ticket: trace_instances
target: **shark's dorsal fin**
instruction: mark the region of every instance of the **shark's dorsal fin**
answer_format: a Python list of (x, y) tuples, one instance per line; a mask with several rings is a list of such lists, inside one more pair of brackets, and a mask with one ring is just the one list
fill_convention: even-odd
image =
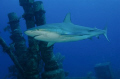
[(71, 23), (71, 14), (69, 13), (68, 12), (64, 20), (65, 23)]

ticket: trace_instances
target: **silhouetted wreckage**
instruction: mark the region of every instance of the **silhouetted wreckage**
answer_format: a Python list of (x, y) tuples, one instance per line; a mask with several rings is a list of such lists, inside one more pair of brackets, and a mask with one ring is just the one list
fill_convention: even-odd
[[(26, 42), (23, 36), (22, 31), (19, 24), (20, 19), (21, 18), (17, 17), (16, 13), (13, 12), (8, 14), (9, 21), (8, 24), (10, 24), (6, 27), (5, 27), (4, 31), (9, 31), (11, 34), (10, 38), (13, 42), (8, 47), (4, 40), (0, 37), (0, 44), (3, 48), (3, 51), (7, 53), (10, 57), (14, 63), (14, 65), (10, 66), (9, 69), (10, 74), (7, 75), (6, 78), (8, 77), (14, 79), (65, 79), (66, 76), (68, 76), (68, 72), (64, 72), (63, 68), (62, 63), (65, 57), (63, 56), (59, 53), (55, 55), (54, 56), (53, 49), (53, 45), (49, 47), (47, 47), (47, 42), (39, 41), (35, 40), (31, 37), (28, 37), (28, 42), (29, 44), (27, 48), (26, 43)], [(22, 6), (24, 10), (24, 15), (23, 13), (22, 18), (24, 18), (26, 22), (26, 25), (27, 29), (37, 26), (38, 26), (42, 25), (46, 23), (45, 18), (45, 11), (43, 7), (43, 3), (40, 1), (33, 2), (35, 1), (33, 0), (19, 0), (20, 6)], [(96, 78), (91, 76), (91, 73), (89, 73), (87, 77), (83, 78), (71, 78), (67, 77), (66, 79), (96, 79)], [(108, 79), (113, 79), (111, 78), (110, 78)]]
[[(12, 72), (11, 77), (12, 75), (16, 76), (17, 79), (41, 79), (39, 78), (46, 79), (64, 79), (65, 75), (64, 74), (64, 70), (61, 68), (60, 68), (58, 63), (53, 53), (53, 46), (49, 47), (47, 47), (47, 42), (38, 41), (33, 39), (34, 38), (28, 37), (29, 47), (26, 46), (26, 42), (22, 34), (22, 31), (19, 24), (19, 19), (14, 12), (8, 14), (9, 21), (8, 23), (11, 30), (11, 35), (10, 37), (13, 42), (13, 43), (9, 44), (11, 45), (9, 46), (8, 47), (2, 38), (0, 38), (0, 44), (2, 45), (4, 52), (8, 52), (7, 53), (10, 57), (14, 63), (16, 65), (14, 66), (9, 67), (10, 73), (12, 69), (16, 70)], [(40, 1), (33, 2), (35, 1), (33, 0), (19, 0), (20, 4), (20, 6), (22, 6), (24, 10), (24, 13), (22, 17), (25, 19), (26, 23), (27, 29), (34, 27), (35, 27), (35, 23), (38, 26), (42, 25), (46, 23), (45, 20), (45, 13), (42, 2)], [(4, 30), (6, 31), (8, 27), (7, 26)], [(14, 51), (10, 49), (12, 49), (12, 46), (15, 50)], [(44, 72), (43, 70), (44, 67)], [(41, 72), (41, 77), (40, 75)]]

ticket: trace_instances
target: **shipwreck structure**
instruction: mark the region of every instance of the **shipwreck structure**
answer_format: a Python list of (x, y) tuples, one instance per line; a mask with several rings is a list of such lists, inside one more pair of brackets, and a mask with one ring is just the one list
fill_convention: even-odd
[[(53, 45), (49, 47), (47, 47), (47, 42), (39, 41), (35, 40), (31, 37), (28, 37), (28, 46), (26, 46), (26, 41), (23, 35), (21, 28), (19, 24), (20, 18), (15, 14), (17, 13), (12, 12), (8, 14), (9, 21), (8, 23), (11, 31), (9, 32), (11, 33), (10, 38), (12, 41), (12, 43), (8, 47), (4, 40), (0, 36), (0, 44), (3, 48), (3, 51), (7, 53), (10, 57), (11, 59), (14, 63), (14, 65), (10, 66), (9, 69), (10, 75), (6, 76), (14, 79), (97, 79), (97, 78), (91, 76), (91, 73), (86, 76), (88, 77), (80, 78), (68, 78), (70, 77), (65, 78), (68, 74), (68, 72), (66, 72), (63, 70), (62, 63), (65, 57), (63, 56), (59, 53), (56, 55), (54, 55), (53, 50)], [(22, 16), (26, 22), (26, 25), (27, 29), (37, 26), (43, 25), (46, 23), (45, 18), (45, 11), (43, 5), (44, 4), (40, 1), (28, 0), (19, 0), (20, 6), (23, 8), (24, 12)], [(101, 72), (105, 72), (101, 70), (98, 69), (104, 68), (103, 69), (108, 67), (107, 65), (103, 67), (101, 66), (96, 66), (95, 68), (97, 75), (98, 79), (113, 79), (112, 76), (111, 78), (109, 77), (106, 78), (106, 74), (105, 76), (104, 74), (105, 78), (103, 78), (98, 74)], [(109, 69), (106, 70), (109, 71)], [(105, 73), (107, 73), (106, 71)], [(109, 74), (111, 75), (111, 73)]]
[[(17, 74), (13, 74), (13, 76), (17, 75), (17, 79), (41, 79), (39, 78), (46, 79), (63, 79), (65, 78), (65, 74), (64, 70), (60, 67), (58, 61), (57, 63), (57, 59), (53, 53), (53, 46), (49, 47), (47, 47), (47, 42), (38, 41), (33, 39), (34, 38), (28, 37), (28, 42), (29, 44), (27, 48), (26, 43), (26, 42), (23, 36), (22, 31), (19, 24), (19, 17), (17, 17), (16, 13), (13, 12), (8, 14), (9, 21), (8, 23), (11, 30), (11, 34), (10, 38), (13, 42), (9, 45), (11, 46), (7, 46), (5, 42), (1, 37), (0, 40), (0, 44), (2, 45), (4, 52), (5, 52), (9, 55), (13, 62), (14, 62), (15, 66), (10, 66), (12, 67), (8, 69), (10, 69), (16, 67), (17, 71), (16, 69)], [(20, 6), (22, 6), (24, 10), (24, 15), (23, 13), (22, 18), (24, 18), (26, 22), (26, 25), (27, 29), (37, 26), (38, 26), (42, 25), (46, 23), (45, 18), (45, 11), (43, 7), (43, 3), (40, 1), (33, 2), (35, 1), (33, 0), (19, 0)], [(44, 69), (44, 71), (42, 73), (41, 71), (43, 67)], [(12, 50), (13, 47), (16, 50)], [(40, 63), (43, 62), (45, 63)]]

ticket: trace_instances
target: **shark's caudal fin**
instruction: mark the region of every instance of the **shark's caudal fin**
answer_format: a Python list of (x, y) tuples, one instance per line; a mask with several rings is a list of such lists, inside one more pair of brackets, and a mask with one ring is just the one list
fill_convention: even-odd
[(107, 27), (108, 26), (104, 27), (104, 31), (105, 31), (104, 35), (109, 42), (110, 42), (107, 36)]
[(71, 15), (72, 14), (68, 13), (65, 18), (64, 21), (66, 23), (71, 23)]

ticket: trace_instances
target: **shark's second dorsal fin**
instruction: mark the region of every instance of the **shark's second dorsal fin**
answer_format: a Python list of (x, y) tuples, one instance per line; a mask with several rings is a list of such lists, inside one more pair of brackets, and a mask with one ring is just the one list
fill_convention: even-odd
[(71, 14), (69, 13), (68, 12), (64, 20), (65, 23), (71, 23)]

